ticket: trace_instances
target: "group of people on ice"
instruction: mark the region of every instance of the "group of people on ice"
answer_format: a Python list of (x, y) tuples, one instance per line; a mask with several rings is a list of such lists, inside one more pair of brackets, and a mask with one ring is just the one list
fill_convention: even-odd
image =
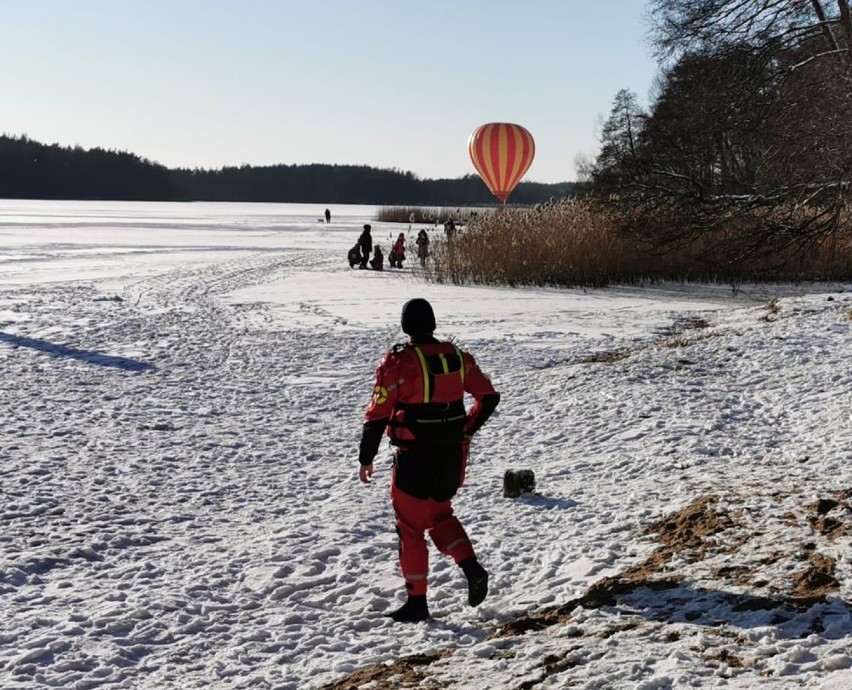
[[(348, 261), (351, 268), (367, 269), (368, 267), (375, 271), (382, 271), (384, 267), (384, 255), (381, 248), (378, 244), (374, 245), (371, 233), (371, 224), (365, 224), (356, 244), (348, 252)], [(405, 235), (401, 232), (393, 244), (389, 256), (390, 268), (403, 268), (403, 263), (406, 259), (406, 244)], [(429, 237), (425, 230), (420, 229), (416, 242), (418, 259), (419, 257), (421, 266), (425, 266), (426, 259), (429, 255)]]

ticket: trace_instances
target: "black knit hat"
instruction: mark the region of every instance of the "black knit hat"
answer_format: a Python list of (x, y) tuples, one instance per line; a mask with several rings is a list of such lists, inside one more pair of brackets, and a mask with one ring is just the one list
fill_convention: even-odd
[(401, 322), (403, 332), (409, 335), (428, 335), (432, 334), (436, 327), (436, 323), (434, 313), (430, 304), (427, 300), (420, 298), (414, 298), (403, 304)]

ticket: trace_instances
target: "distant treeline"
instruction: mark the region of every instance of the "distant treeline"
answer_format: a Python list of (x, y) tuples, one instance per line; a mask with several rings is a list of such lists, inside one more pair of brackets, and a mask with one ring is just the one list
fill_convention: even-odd
[[(127, 152), (43, 144), (26, 138), (3, 135), (0, 139), (0, 198), (192, 201), (196, 200), (215, 201), (311, 203), (454, 205), (486, 205), (496, 202), (478, 176), (470, 175), (455, 179), (421, 179), (410, 172), (353, 165), (330, 165), (322, 164), (225, 167), (221, 169), (171, 169)], [(511, 197), (513, 203), (534, 204), (574, 194), (576, 190), (573, 183), (546, 184), (521, 182)]]

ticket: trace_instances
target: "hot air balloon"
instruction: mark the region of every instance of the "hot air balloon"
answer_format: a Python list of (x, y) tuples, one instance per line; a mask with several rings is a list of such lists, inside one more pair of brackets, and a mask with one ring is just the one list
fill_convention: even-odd
[(469, 155), (477, 171), (489, 189), (501, 202), (505, 203), (519, 181), (531, 165), (535, 152), (535, 143), (530, 133), (520, 125), (508, 123), (488, 123), (479, 127), (471, 134), (468, 144)]

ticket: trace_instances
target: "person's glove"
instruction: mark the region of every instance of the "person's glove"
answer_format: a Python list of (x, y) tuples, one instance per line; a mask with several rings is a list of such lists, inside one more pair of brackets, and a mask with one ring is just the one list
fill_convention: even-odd
[(373, 464), (372, 463), (368, 465), (360, 465), (359, 476), (361, 483), (370, 483), (374, 470)]

